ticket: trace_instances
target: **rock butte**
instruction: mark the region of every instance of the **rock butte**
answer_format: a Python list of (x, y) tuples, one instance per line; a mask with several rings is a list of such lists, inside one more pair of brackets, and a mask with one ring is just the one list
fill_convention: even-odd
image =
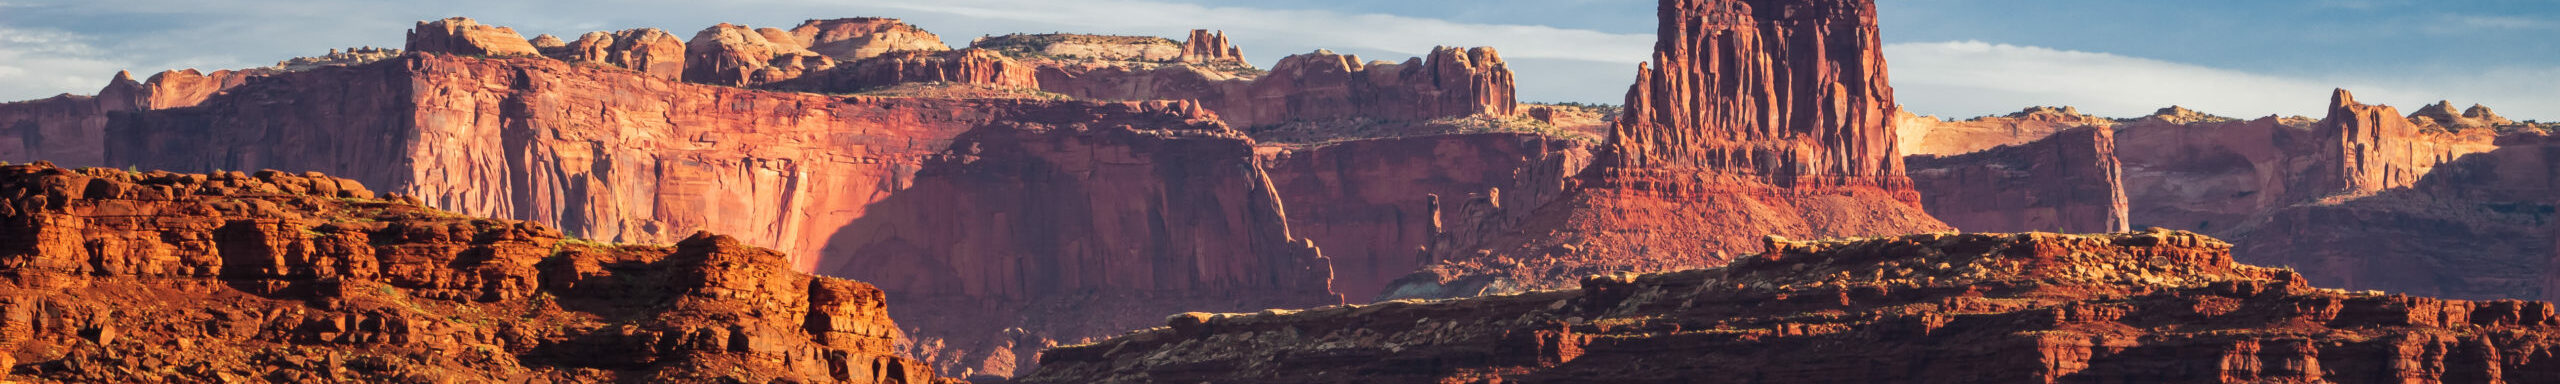
[(1658, 271), (1715, 266), (1749, 251), (1761, 234), (1830, 237), (1937, 231), (1950, 229), (1922, 211), (1905, 171), (1891, 124), (1896, 112), (1881, 53), (1872, 1), (1694, 1), (1666, 0), (1660, 9), (1661, 30), (1653, 64), (1641, 69), (1624, 111), (1590, 165), (1560, 199), (1532, 204), (1483, 204), (1490, 212), (1470, 211), (1450, 226), (1451, 244), (1430, 249), (1429, 268), (1390, 285), (1388, 297), (1455, 297), (1510, 290), (1567, 286), (1578, 276), (1615, 271)]
[(39, 163), (0, 167), (0, 270), (10, 276), (0, 300), (7, 361), (28, 377), (75, 382), (145, 382), (182, 378), (211, 381), (614, 381), (695, 382), (835, 381), (865, 383), (939, 382), (929, 367), (897, 353), (902, 336), (887, 312), (882, 292), (866, 283), (794, 273), (783, 255), (717, 235), (697, 234), (672, 246), (605, 245), (571, 240), (542, 224), (470, 218), (426, 208), (400, 195), (384, 200), (354, 180), (280, 172), (195, 174), (59, 168)]
[(1245, 314), (1186, 313), (1169, 317), (1167, 325), (1096, 343), (1053, 349), (1022, 383), (1220, 382), (1225, 383), (1536, 382), (1866, 383), (1871, 382), (2547, 382), (2560, 379), (2554, 306), (2548, 302), (2450, 300), (2313, 288), (2292, 271), (2234, 263), (2228, 244), (2190, 232), (2150, 232), (2084, 236), (2041, 234), (1934, 234), (1824, 242), (1769, 241), (1765, 252), (1720, 268), (1647, 275), (1621, 274), (1589, 277), (1578, 289), (1428, 302), (1405, 301)]

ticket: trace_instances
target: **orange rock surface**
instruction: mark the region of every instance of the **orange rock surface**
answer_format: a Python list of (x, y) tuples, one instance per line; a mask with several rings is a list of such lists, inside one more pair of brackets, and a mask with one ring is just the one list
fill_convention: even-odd
[(409, 32), (405, 50), (411, 52), (425, 52), (464, 55), (493, 56), (540, 56), (540, 51), (531, 42), (511, 28), (496, 26), (482, 25), (469, 18), (455, 17), (439, 20), (421, 21)]
[(1619, 274), (1589, 277), (1576, 289), (1432, 302), (1400, 302), (1243, 314), (1188, 313), (1169, 317), (1166, 326), (1095, 343), (1052, 350), (1024, 383), (1220, 382), (1229, 383), (1534, 382), (1858, 383), (1881, 382), (2546, 382), (2560, 379), (2560, 363), (2550, 351), (2560, 346), (2560, 320), (2550, 302), (2452, 300), (2315, 288), (2291, 271), (2235, 263), (2227, 243), (2192, 233), (2164, 232), (2082, 236), (2043, 234), (1931, 234), (1829, 242), (1768, 241), (1766, 251), (1721, 268), (1648, 275)]
[(242, 381), (575, 381), (723, 382), (818, 381), (909, 383), (937, 381), (927, 365), (898, 355), (899, 330), (888, 317), (883, 294), (866, 283), (794, 273), (782, 254), (704, 233), (669, 246), (615, 246), (569, 240), (543, 224), (470, 218), (422, 207), (398, 195), (386, 201), (353, 180), (275, 172), (198, 174), (57, 168), (40, 163), (0, 168), (0, 270), (10, 277), (0, 288), (0, 346), (21, 375), (72, 382)]
[(881, 18), (846, 18), (842, 19), (808, 20), (790, 31), (796, 42), (813, 52), (830, 57), (839, 62), (850, 62), (863, 60), (894, 52), (933, 52), (951, 50), (939, 36), (897, 19)]
[(640, 28), (611, 33), (603, 32), (591, 32), (562, 47), (562, 54), (552, 56), (561, 60), (576, 63), (599, 63), (638, 71), (663, 79), (682, 79), (687, 61), (686, 42), (669, 33), (653, 28)]

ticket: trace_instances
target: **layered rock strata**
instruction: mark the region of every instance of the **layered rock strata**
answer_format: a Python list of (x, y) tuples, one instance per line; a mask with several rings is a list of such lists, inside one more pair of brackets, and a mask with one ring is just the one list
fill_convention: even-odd
[(1895, 141), (1892, 124), (1897, 108), (1887, 83), (1872, 1), (1700, 1), (1666, 0), (1660, 8), (1661, 27), (1654, 62), (1642, 69), (1606, 142), (1564, 198), (1538, 206), (1487, 207), (1498, 210), (1529, 210), (1533, 213), (1469, 213), (1468, 217), (1521, 218), (1515, 223), (1459, 223), (1450, 245), (1430, 250), (1434, 265), (1390, 285), (1389, 297), (1449, 297), (1568, 286), (1576, 276), (1619, 271), (1659, 271), (1715, 266), (1752, 251), (1760, 235), (1835, 237), (1938, 231), (1950, 229), (1921, 210)]
[(2560, 378), (2551, 331), (2560, 324), (2551, 302), (2467, 301), (2314, 288), (2291, 271), (2234, 263), (2226, 243), (2187, 232), (2152, 232), (2085, 236), (2041, 234), (1938, 234), (1830, 242), (1769, 241), (1766, 252), (1723, 268), (1648, 275), (1609, 275), (1587, 278), (1579, 289), (1435, 302), (1400, 302), (1246, 314), (1187, 313), (1168, 318), (1165, 326), (1093, 344), (1053, 349), (1025, 383), (1229, 382), (1238, 383), (1564, 382), (1841, 383), (1892, 382), (2541, 382)]
[[(278, 75), (231, 91), (198, 107), (137, 114), (116, 122), (107, 151), (114, 162), (154, 169), (314, 169), (340, 174), (456, 211), (548, 223), (585, 237), (618, 242), (667, 243), (699, 229), (740, 234), (743, 242), (787, 250), (801, 270), (880, 281), (917, 316), (918, 349), (955, 373), (1009, 374), (1046, 340), (1074, 341), (1140, 327), (1158, 315), (1194, 308), (1251, 308), (1339, 303), (1327, 287), (1328, 262), (1288, 232), (1284, 212), (1253, 158), (1250, 142), (1196, 105), (1176, 102), (1097, 102), (839, 97), (689, 84), (629, 71), (532, 58), (487, 59), (425, 54), (379, 64)], [(1053, 226), (1067, 220), (1091, 220), (1083, 226)]]
[(1908, 171), (1922, 197), (1922, 205), (1934, 217), (1963, 231), (1982, 232), (2044, 231), (2074, 233), (2107, 233), (2129, 231), (2129, 207), (2123, 184), (2121, 165), (2114, 152), (2115, 138), (2112, 128), (2094, 126), (2067, 130), (2034, 142), (1945, 157), (1918, 154), (1907, 159)]
[(1334, 289), (1349, 298), (1362, 301), (1378, 296), (1389, 282), (1423, 265), (1420, 250), (1434, 239), (1445, 206), (1453, 217), (1473, 197), (1509, 198), (1512, 205), (1536, 205), (1555, 198), (1589, 160), (1588, 143), (1533, 134), (1499, 133), (1451, 135), (1353, 141), (1305, 148), (1267, 148), (1264, 162), (1278, 194), (1287, 205), (1292, 231), (1322, 246), (1334, 267)]
[(837, 60), (812, 51), (792, 33), (772, 28), (755, 29), (746, 26), (723, 23), (700, 31), (687, 42), (685, 71), (682, 80), (693, 83), (732, 86), (753, 86), (795, 79), (807, 74), (832, 68), (838, 64)]
[(938, 382), (926, 364), (898, 355), (899, 334), (880, 291), (865, 283), (796, 273), (783, 255), (718, 235), (698, 234), (673, 246), (615, 246), (573, 240), (541, 224), (467, 217), (423, 207), (395, 194), (387, 201), (353, 180), (281, 172), (194, 174), (58, 168), (40, 164), (0, 167), (0, 244), (0, 272), (12, 277), (0, 287), (0, 343), (18, 375), (72, 382), (241, 381), (577, 381), (721, 382), (818, 381), (869, 383)]

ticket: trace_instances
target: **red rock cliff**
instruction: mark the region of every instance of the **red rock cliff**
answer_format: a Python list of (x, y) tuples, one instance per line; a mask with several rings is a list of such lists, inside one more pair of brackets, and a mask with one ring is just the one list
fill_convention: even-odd
[(193, 69), (167, 71), (154, 75), (146, 82), (136, 82), (128, 72), (120, 72), (95, 96), (64, 95), (40, 100), (0, 103), (0, 161), (18, 162), (49, 161), (67, 165), (92, 166), (105, 164), (105, 131), (111, 113), (187, 107), (195, 105), (225, 90), (244, 84), (262, 73), (224, 70), (207, 75)]
[(1628, 96), (1626, 111), (1597, 160), (1591, 180), (1604, 186), (1677, 194), (1703, 181), (1738, 179), (1780, 185), (1862, 185), (1900, 188), (1902, 164), (1891, 125), (1898, 108), (1887, 80), (1873, 1), (1849, 0), (1666, 0), (1661, 7), (1660, 37), (1653, 66), (1641, 70)]
[(0, 265), (15, 281), (0, 287), (0, 310), (7, 312), (3, 359), (37, 378), (76, 382), (144, 382), (180, 374), (205, 380), (282, 382), (463, 380), (609, 382), (835, 381), (865, 383), (937, 382), (925, 364), (900, 356), (895, 348), (901, 337), (880, 291), (864, 283), (795, 273), (782, 255), (716, 235), (698, 234), (673, 246), (615, 246), (573, 241), (541, 224), (466, 218), (400, 200), (384, 201), (353, 180), (275, 172), (202, 174), (134, 173), (104, 169), (68, 170), (42, 164), (0, 168)]
[(1835, 237), (1942, 231), (1949, 228), (1922, 211), (1898, 153), (1892, 123), (1896, 108), (1886, 78), (1872, 1), (1751, 0), (1739, 1), (1665, 0), (1660, 9), (1661, 27), (1655, 63), (1642, 69), (1623, 113), (1570, 194), (1541, 206), (1485, 206), (1500, 211), (1535, 210), (1530, 214), (1467, 212), (1467, 217), (1526, 218), (1513, 223), (1452, 222), (1454, 242), (1431, 250), (1434, 265), (1389, 286), (1389, 297), (1447, 297), (1566, 286), (1577, 276), (1618, 271), (1661, 271), (1720, 265), (1755, 248), (1758, 236)]
[(2076, 233), (2108, 233), (2129, 231), (2128, 213), (2129, 207), (2123, 185), (2121, 165), (2114, 152), (2115, 140), (2113, 129), (2105, 127), (2084, 127), (2064, 131), (2037, 141), (1955, 156), (1913, 156), (1908, 159), (1909, 174), (1923, 198), (1922, 205), (1931, 215), (1961, 230), (1975, 232), (2006, 232), (2043, 231)]
[(1434, 239), (1433, 221), (1441, 220), (1442, 211), (1433, 207), (1435, 201), (1455, 212), (1472, 195), (1482, 195), (1495, 190), (1512, 205), (1537, 205), (1562, 194), (1570, 177), (1588, 162), (1588, 143), (1537, 135), (1508, 133), (1452, 135), (1353, 141), (1307, 148), (1274, 148), (1267, 150), (1265, 162), (1277, 191), (1287, 205), (1292, 231), (1323, 247), (1335, 270), (1334, 288), (1350, 299), (1365, 300), (1377, 297), (1389, 282), (1423, 265), (1419, 250)]
[[(367, 65), (282, 74), (234, 90), (196, 107), (137, 114), (115, 122), (108, 157), (119, 163), (162, 169), (312, 169), (341, 174), (457, 211), (542, 222), (594, 239), (638, 243), (671, 243), (698, 229), (742, 234), (741, 241), (784, 249), (806, 270), (886, 279), (891, 294), (917, 304), (917, 333), (963, 367), (1010, 373), (1012, 352), (1027, 354), (1043, 340), (1073, 340), (1119, 332), (1138, 325), (1114, 316), (1154, 316), (1184, 308), (1338, 303), (1324, 288), (1323, 260), (1288, 236), (1278, 201), (1269, 200), (1247, 141), (1192, 104), (838, 97), (681, 83), (626, 70), (573, 65), (539, 58), (483, 59), (427, 54)], [(933, 312), (966, 314), (1003, 310), (1036, 315), (943, 319)], [(1022, 347), (990, 361), (992, 347), (1020, 338)], [(1146, 296), (1111, 306), (1059, 304)], [(1092, 219), (1095, 224), (1051, 227), (1047, 222)]]
[(2412, 185), (2436, 165), (2452, 161), (2462, 155), (2484, 151), (2492, 147), (2485, 136), (2473, 136), (2468, 139), (2441, 131), (2423, 131), (2391, 106), (2359, 104), (2347, 90), (2335, 91), (2329, 115), (2318, 128), (2319, 140), (2311, 154), (2318, 163), (2301, 183), (2311, 192), (2361, 194)]
[(1933, 234), (1831, 242), (1768, 241), (1766, 251), (1723, 268), (1648, 275), (1590, 276), (1578, 289), (1434, 302), (1402, 302), (1245, 314), (1188, 313), (1169, 317), (1166, 326), (1090, 344), (1052, 350), (1025, 383), (1215, 382), (1224, 383), (1531, 382), (1854, 383), (1887, 382), (2324, 382), (2347, 383), (2458, 382), (2541, 382), (2560, 376), (2560, 365), (2548, 351), (2560, 344), (2560, 320), (2550, 302), (2453, 300), (2314, 288), (2290, 271), (2234, 263), (2226, 243), (2191, 233), (2153, 232), (2084, 236), (2041, 234)]

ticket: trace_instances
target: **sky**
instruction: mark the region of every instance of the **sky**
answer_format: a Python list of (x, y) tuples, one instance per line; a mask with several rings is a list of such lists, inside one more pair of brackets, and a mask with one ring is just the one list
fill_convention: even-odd
[[(1166, 36), (1178, 39), (1193, 28), (1224, 29), (1252, 62), (1266, 67), (1286, 55), (1325, 49), (1397, 62), (1439, 46), (1493, 46), (1515, 69), (1523, 101), (1619, 103), (1655, 40), (1655, 0), (729, 0), (539, 1), (505, 0), (392, 1), (382, 0), (0, 0), (0, 101), (96, 92), (118, 69), (144, 76), (163, 69), (256, 67), (345, 46), (398, 47), (416, 21), (460, 15), (534, 34), (573, 37), (589, 31), (655, 27), (683, 36), (720, 22), (788, 28), (806, 19), (864, 16), (900, 17), (940, 35), (956, 48), (987, 34), (1060, 32)], [(2361, 101), (2411, 109), (2440, 100), (2487, 105), (2514, 119), (2560, 120), (2560, 0), (1878, 0), (1886, 53), (1898, 100), (1913, 112), (1952, 118), (2004, 114), (2030, 106), (2069, 105), (2101, 116), (2132, 117), (2174, 104), (2225, 116), (2323, 115), (2332, 88), (2353, 89)]]

